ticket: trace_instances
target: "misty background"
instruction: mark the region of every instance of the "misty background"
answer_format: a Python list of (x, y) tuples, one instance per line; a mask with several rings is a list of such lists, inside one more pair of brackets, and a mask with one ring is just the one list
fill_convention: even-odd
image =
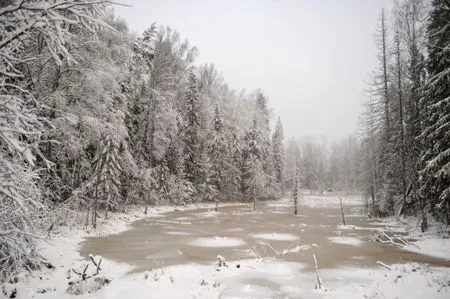
[(213, 63), (222, 74), (231, 87), (238, 90), (262, 88), (269, 98), (273, 110), (272, 125), (277, 116), (281, 116), (286, 138), (308, 135), (325, 136), (333, 140), (356, 132), (358, 117), (361, 111), (370, 74), (376, 65), (375, 45), (373, 36), (381, 9), (393, 6), (390, 0), (299, 1), (275, 0), (252, 1), (206, 1), (202, 0), (186, 1), (179, 0), (159, 1), (130, 0), (125, 2), (128, 6), (115, 6), (116, 14), (126, 20), (131, 30), (140, 34), (154, 22), (160, 25), (169, 25), (200, 50), (196, 64)]

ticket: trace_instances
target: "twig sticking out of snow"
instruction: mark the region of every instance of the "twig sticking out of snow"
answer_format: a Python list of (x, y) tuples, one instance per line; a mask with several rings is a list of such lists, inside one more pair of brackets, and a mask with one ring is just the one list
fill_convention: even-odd
[[(307, 250), (313, 247), (317, 247), (317, 244), (305, 245), (301, 245), (297, 242), (292, 244), (285, 249), (279, 251), (277, 250), (268, 243), (262, 243), (257, 245), (257, 247), (253, 246), (251, 250), (249, 248), (249, 253), (254, 257), (257, 259), (263, 260), (268, 259), (276, 260), (276, 258), (272, 256), (269, 256), (267, 249), (271, 249), (269, 250), (274, 253), (276, 257), (279, 256), (283, 256), (292, 253), (299, 253), (299, 252)], [(263, 258), (259, 253), (257, 249), (259, 249), (258, 248), (262, 249), (263, 247), (265, 256)]]
[(345, 226), (346, 225), (344, 213), (342, 201), (342, 198), (339, 198), (341, 211), (342, 220), (342, 224)]
[[(94, 274), (90, 275), (87, 274), (87, 270), (89, 266), (89, 264), (86, 264), (82, 272), (76, 270), (72, 268), (72, 272), (79, 276), (80, 276), (81, 280), (82, 281), (86, 280), (94, 276), (96, 276), (98, 275), (100, 270), (102, 269), (100, 267), (102, 260), (100, 257), (98, 262), (96, 262), (94, 257), (91, 253), (89, 256), (89, 257), (92, 262), (95, 266), (96, 267), (96, 271)], [(68, 277), (70, 278), (70, 271)], [(69, 284), (70, 284), (75, 282), (69, 282)]]
[(380, 261), (375, 262), (379, 265), (380, 265), (387, 269), (391, 271), (391, 268), (384, 263)]
[(263, 243), (262, 245), (268, 247), (266, 248), (270, 248), (278, 257), (279, 255), (280, 257), (281, 253), (274, 249), (271, 245), (267, 243)]
[(295, 243), (291, 245), (286, 249), (284, 249), (281, 253), (281, 255), (286, 255), (290, 253), (299, 253), (299, 252), (307, 250), (313, 247), (319, 247), (315, 243), (310, 245), (306, 244), (304, 245), (300, 245), (297, 243)]
[(93, 275), (98, 275), (100, 270), (102, 269), (100, 267), (102, 260), (99, 256), (99, 262), (97, 263), (94, 258), (93, 255), (89, 255), (90, 258), (93, 263), (96, 267), (96, 273)]
[[(83, 281), (91, 277), (92, 276), (87, 276), (86, 272), (88, 268), (89, 264), (86, 264), (84, 269), (82, 273), (79, 272), (74, 269), (72, 269), (73, 272), (81, 277), (82, 282)], [(70, 282), (69, 283), (70, 285)]]
[(313, 256), (315, 264), (315, 268), (317, 283), (315, 284), (315, 288), (317, 289), (321, 289), (322, 287), (322, 282), (318, 271), (318, 267), (317, 260), (315, 254), (313, 254)]

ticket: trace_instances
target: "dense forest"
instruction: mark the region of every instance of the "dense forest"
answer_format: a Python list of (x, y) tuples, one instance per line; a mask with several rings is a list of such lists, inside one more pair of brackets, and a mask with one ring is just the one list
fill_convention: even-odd
[(390, 18), (382, 11), (378, 32), (379, 68), (375, 70), (365, 113), (361, 117), (362, 134), (328, 144), (313, 138), (291, 139), (285, 144), (281, 119), (274, 121), (268, 98), (262, 90), (237, 91), (228, 86), (214, 64), (196, 65), (198, 50), (172, 28), (149, 23), (148, 29), (136, 37), (127, 27), (127, 23), (115, 16), (107, 0), (8, 0), (0, 3), (0, 277), (24, 267), (31, 269), (42, 262), (36, 249), (34, 240), (65, 217), (82, 214), (84, 224), (95, 228), (100, 211), (102, 217), (131, 203), (151, 205), (234, 200), (250, 201), (256, 209), (256, 200), (280, 198), (295, 189), (324, 192), (338, 191), (364, 191), (370, 199), (370, 212), (377, 216), (407, 213), (421, 214), (425, 228), (428, 211), (442, 221), (448, 221), (450, 200), (450, 44), (450, 4), (444, 0), (434, 1), (430, 8), (421, 0), (405, 0), (396, 5)]
[(378, 66), (374, 71), (369, 87), (369, 98), (365, 106), (365, 111), (361, 118), (361, 153), (363, 186), (370, 199), (371, 212), (378, 216), (413, 214), (422, 218), (422, 230), (427, 230), (427, 214), (431, 213), (435, 218), (445, 223), (449, 223), (450, 211), (450, 120), (450, 2), (443, 0), (435, 0), (431, 2), (420, 0), (409, 0), (396, 3), (390, 14), (383, 10), (380, 16), (376, 36)]

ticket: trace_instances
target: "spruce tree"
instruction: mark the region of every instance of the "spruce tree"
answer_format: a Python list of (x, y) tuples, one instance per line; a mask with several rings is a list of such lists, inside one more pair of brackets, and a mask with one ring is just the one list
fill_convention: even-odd
[(188, 75), (187, 90), (185, 97), (185, 107), (186, 111), (185, 114), (184, 141), (185, 171), (186, 179), (195, 185), (202, 183), (202, 165), (200, 165), (202, 158), (201, 146), (200, 129), (200, 118), (199, 114), (200, 106), (200, 101), (198, 95), (196, 77), (192, 70)]
[(210, 167), (209, 171), (210, 181), (215, 187), (219, 193), (223, 190), (223, 184), (225, 177), (227, 166), (228, 154), (228, 150), (225, 137), (223, 125), (223, 120), (218, 107), (216, 106), (214, 119), (213, 120), (213, 132), (212, 130), (211, 138), (208, 143), (208, 154), (210, 163)]
[(258, 129), (259, 135), (260, 140), (259, 145), (261, 153), (260, 160), (263, 170), (265, 174), (266, 183), (265, 188), (265, 197), (270, 198), (274, 198), (277, 194), (279, 189), (276, 183), (274, 164), (274, 156), (273, 149), (270, 136), (270, 111), (268, 107), (268, 99), (261, 90), (256, 90), (256, 99), (255, 120), (258, 125)]
[(100, 206), (106, 208), (106, 212), (117, 209), (121, 198), (120, 193), (120, 178), (122, 171), (122, 163), (117, 142), (112, 138), (111, 133), (106, 133), (104, 137), (101, 139), (99, 148), (93, 160), (94, 169), (92, 181), (90, 185), (94, 188), (94, 205), (93, 224), (95, 229), (96, 223), (97, 213)]
[(285, 158), (284, 151), (285, 153), (284, 144), (284, 140), (283, 129), (282, 124), (280, 118), (278, 118), (272, 139), (273, 150), (274, 162), (275, 175), (277, 183), (282, 187), (283, 183), (284, 167)]
[(262, 162), (262, 154), (263, 154), (261, 146), (262, 141), (261, 137), (261, 133), (258, 128), (256, 119), (254, 119), (252, 127), (247, 133), (245, 137), (246, 146), (244, 156), (244, 179), (245, 193), (249, 201), (253, 201), (253, 209), (256, 210), (256, 200), (267, 194), (267, 175), (264, 170)]
[(450, 99), (450, 2), (443, 0), (433, 0), (428, 29), (428, 55), (427, 66), (429, 77), (426, 83), (424, 97), (422, 100), (427, 114), (424, 129), (421, 135), (424, 148), (421, 154), (421, 163), (422, 167), (419, 180), (420, 184), (420, 194), (430, 205), (430, 207), (436, 216), (443, 216), (444, 220), (448, 222), (450, 202)]

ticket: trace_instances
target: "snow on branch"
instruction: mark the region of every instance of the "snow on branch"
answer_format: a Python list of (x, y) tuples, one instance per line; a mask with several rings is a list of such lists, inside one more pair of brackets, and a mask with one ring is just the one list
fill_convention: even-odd
[[(101, 19), (105, 7), (111, 1), (101, 0), (14, 0), (11, 4), (0, 9), (0, 207), (0, 278), (1, 282), (22, 268), (32, 270), (45, 262), (36, 253), (34, 240), (39, 234), (37, 229), (43, 225), (46, 215), (46, 206), (43, 202), (38, 185), (39, 175), (35, 167), (37, 156), (42, 159), (44, 164), (50, 166), (51, 162), (44, 157), (38, 146), (51, 123), (45, 116), (39, 116), (38, 110), (43, 108), (27, 88), (22, 86), (19, 79), (23, 76), (24, 64), (39, 57), (30, 56), (26, 50), (28, 46), (38, 40), (42, 47), (41, 51), (47, 51), (58, 65), (76, 63), (68, 49), (75, 30), (83, 30), (94, 34), (103, 28), (113, 29)], [(97, 271), (101, 267), (98, 263)]]

